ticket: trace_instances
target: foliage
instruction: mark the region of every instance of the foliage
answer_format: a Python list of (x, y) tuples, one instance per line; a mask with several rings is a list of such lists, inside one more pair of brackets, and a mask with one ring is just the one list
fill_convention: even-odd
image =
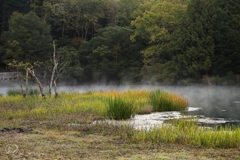
[[(141, 62), (141, 56), (139, 52), (141, 45), (141, 43), (131, 42), (129, 38), (132, 32), (132, 30), (126, 27), (119, 27), (107, 27), (103, 29), (99, 30), (98, 34), (86, 45), (86, 42), (81, 45), (85, 47), (84, 53), (88, 48), (88, 56), (87, 63), (88, 67), (90, 67), (92, 71), (92, 75), (97, 82), (105, 81), (108, 83), (113, 80), (118, 81), (119, 79), (123, 79), (126, 75), (130, 81), (139, 80), (139, 72), (141, 68), (142, 63)], [(134, 72), (130, 75), (129, 70)]]
[(101, 28), (101, 24), (97, 23), (104, 17), (104, 8), (103, 6), (104, 4), (102, 0), (97, 0), (99, 1), (93, 0), (89, 1), (83, 0), (62, 0), (61, 3), (60, 3), (56, 1), (54, 2), (49, 0), (45, 0), (41, 9), (43, 14), (44, 19), (45, 19), (50, 22), (53, 22), (53, 26), (59, 30), (60, 32), (60, 37), (64, 37), (65, 33), (69, 32), (76, 35), (76, 37), (83, 39), (81, 40), (86, 40), (93, 37), (96, 31), (100, 28)]
[(240, 2), (238, 1), (231, 0), (227, 1), (221, 0), (214, 0), (214, 4), (216, 7), (216, 18), (214, 22), (214, 28), (211, 35), (213, 37), (215, 45), (215, 50), (213, 60), (213, 73), (221, 76), (225, 76), (227, 73), (231, 71), (236, 74), (239, 74), (240, 69), (238, 63), (240, 59), (239, 60), (240, 47), (239, 42), (240, 44), (239, 34), (240, 36), (240, 17), (239, 13), (240, 7)]
[(139, 39), (148, 45), (145, 49), (141, 50), (141, 54), (143, 55), (144, 59), (143, 73), (145, 76), (143, 81), (149, 81), (162, 82), (166, 79), (172, 79), (171, 74), (167, 75), (164, 73), (169, 73), (171, 55), (166, 52), (166, 45), (170, 42), (172, 32), (177, 29), (178, 19), (180, 19), (180, 15), (184, 13), (186, 9), (186, 3), (180, 3), (176, 1), (164, 1), (158, 0), (156, 1), (148, 1), (141, 5), (139, 7), (132, 15), (136, 18), (131, 22), (131, 26), (135, 28), (134, 32), (131, 36), (131, 41), (136, 41), (138, 37)]
[(5, 53), (3, 57), (2, 57), (5, 62), (6, 63), (7, 63), (12, 59), (19, 61), (32, 63), (38, 61), (44, 61), (50, 57), (51, 49), (51, 43), (50, 26), (46, 24), (46, 22), (41, 21), (39, 17), (33, 12), (29, 12), (29, 13), (24, 15), (19, 13), (14, 12), (9, 22), (9, 31), (5, 31), (2, 35), (2, 39), (4, 44)]
[[(237, 84), (238, 82), (235, 77), (240, 74), (239, 56), (240, 50), (239, 44), (240, 24), (240, 18), (239, 14), (240, 6), (240, 2), (232, 0), (227, 1), (223, 0), (215, 0), (211, 1), (201, 0), (92, 0), (63, 0), (59, 1), (47, 0), (41, 0), (27, 1), (29, 0), (9, 1), (4, 0), (0, 2), (0, 69), (5, 71), (6, 65), (13, 59), (20, 62), (26, 63), (32, 63), (37, 61), (44, 62), (49, 59), (52, 52), (51, 42), (53, 37), (57, 42), (57, 48), (68, 47), (74, 47), (76, 50), (73, 57), (75, 61), (69, 65), (69, 69), (65, 76), (60, 78), (70, 77), (71, 81), (76, 84), (84, 82), (90, 83), (91, 82), (121, 83), (128, 84), (138, 82), (153, 84), (183, 84), (187, 81), (201, 83), (204, 77), (219, 77), (223, 79), (223, 83), (230, 84)], [(229, 72), (233, 72), (232, 76), (226, 76), (229, 78), (224, 78)], [(43, 72), (47, 71), (46, 67)]]
[(83, 75), (83, 69), (81, 65), (80, 61), (78, 58), (78, 54), (76, 49), (72, 47), (66, 46), (58, 48), (57, 47), (56, 54), (56, 59), (58, 63), (57, 72), (56, 70), (57, 77), (61, 78), (62, 81), (68, 81), (69, 83), (73, 82), (73, 79), (76, 80), (80, 79)]
[(215, 44), (211, 35), (211, 31), (213, 27), (213, 21), (215, 21), (214, 5), (213, 2), (202, 0), (193, 0), (189, 3), (186, 14), (182, 17), (179, 28), (175, 31), (173, 35), (173, 39), (170, 43), (170, 48), (174, 54), (173, 60), (174, 68), (177, 73), (178, 77), (182, 78), (189, 77), (193, 77), (197, 78), (203, 73), (208, 74), (208, 72), (212, 66), (212, 59), (214, 52), (214, 48)]

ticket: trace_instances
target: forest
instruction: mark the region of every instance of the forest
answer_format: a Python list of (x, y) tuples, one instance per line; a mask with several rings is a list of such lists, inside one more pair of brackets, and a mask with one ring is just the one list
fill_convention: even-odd
[(172, 84), (187, 85), (196, 83), (200, 84), (233, 85), (240, 84), (240, 0), (234, 0), (16, 0), (0, 0), (0, 72), (21, 71), (22, 64), (31, 65), (40, 79), (50, 77), (53, 69), (53, 52), (56, 52), (55, 59), (58, 65), (56, 71), (59, 81), (74, 85), (85, 83), (128, 84), (138, 83), (151, 84), (161, 84), (168, 85)]

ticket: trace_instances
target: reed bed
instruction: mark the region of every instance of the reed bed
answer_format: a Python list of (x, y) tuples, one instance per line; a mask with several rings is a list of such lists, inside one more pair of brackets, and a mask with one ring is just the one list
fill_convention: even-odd
[[(130, 117), (135, 114), (145, 114), (150, 113), (154, 111), (160, 111), (158, 110), (153, 110), (153, 104), (151, 100), (150, 101), (152, 92), (144, 90), (138, 91), (131, 91), (119, 92), (113, 91), (101, 92), (71, 93), (66, 93), (64, 92), (59, 95), (59, 98), (53, 98), (53, 97), (45, 99), (40, 98), (40, 96), (32, 96), (25, 98), (19, 95), (15, 96), (0, 97), (0, 111), (1, 111), (0, 115), (8, 119), (15, 118), (13, 117), (28, 118), (32, 117), (35, 118), (44, 118), (48, 116), (61, 114), (68, 113), (93, 113), (97, 114), (101, 116), (110, 117), (114, 119), (126, 119)], [(165, 110), (182, 110), (188, 106), (187, 100), (183, 105), (183, 98), (177, 95), (170, 93), (163, 92), (163, 95), (159, 95), (155, 94), (155, 96), (161, 96), (161, 99), (166, 96), (165, 103), (175, 104), (175, 108), (171, 108), (171, 106), (166, 106)]]
[(197, 119), (181, 119), (171, 124), (173, 125), (168, 124), (164, 124), (160, 127), (156, 126), (148, 130), (142, 130), (134, 132), (134, 135), (131, 137), (133, 141), (143, 142), (164, 143), (175, 143), (196, 146), (204, 146), (216, 148), (240, 148), (240, 127), (216, 127), (212, 128), (204, 127), (199, 127), (198, 124)]
[(106, 113), (108, 118), (118, 120), (125, 119), (129, 119), (134, 113), (134, 107), (132, 102), (124, 100), (123, 98), (117, 97), (110, 97), (108, 101), (107, 113)]
[(159, 90), (157, 90), (150, 93), (150, 104), (152, 105), (153, 109), (153, 111), (179, 111), (183, 110), (188, 106), (188, 102), (185, 98), (181, 97), (180, 96), (173, 93), (170, 93)]

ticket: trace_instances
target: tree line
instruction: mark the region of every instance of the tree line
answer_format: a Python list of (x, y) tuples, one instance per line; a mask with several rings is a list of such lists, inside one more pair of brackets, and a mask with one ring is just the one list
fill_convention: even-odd
[(56, 41), (56, 59), (59, 64), (66, 64), (58, 79), (74, 84), (95, 82), (110, 83), (137, 83), (160, 84), (189, 84), (193, 83), (234, 84), (240, 83), (240, 1), (228, 0), (134, 0), (17, 0), (2, 0), (0, 7), (0, 70), (6, 70), (13, 60), (19, 62), (32, 64), (41, 61), (41, 77), (50, 76), (54, 66), (52, 65), (53, 41)]

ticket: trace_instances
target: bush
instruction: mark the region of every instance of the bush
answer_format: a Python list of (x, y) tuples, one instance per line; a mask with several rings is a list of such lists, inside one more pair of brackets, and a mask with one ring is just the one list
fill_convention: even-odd
[(132, 115), (134, 111), (133, 104), (130, 102), (124, 101), (122, 98), (118, 97), (114, 97), (109, 98), (108, 102), (107, 115), (108, 117), (116, 120), (126, 119), (131, 118), (131, 114)]
[(150, 103), (153, 107), (153, 111), (157, 112), (158, 111), (178, 111), (183, 110), (188, 107), (188, 101), (186, 99), (179, 96), (175, 94), (171, 93), (164, 92), (159, 90), (158, 90), (150, 93)]

